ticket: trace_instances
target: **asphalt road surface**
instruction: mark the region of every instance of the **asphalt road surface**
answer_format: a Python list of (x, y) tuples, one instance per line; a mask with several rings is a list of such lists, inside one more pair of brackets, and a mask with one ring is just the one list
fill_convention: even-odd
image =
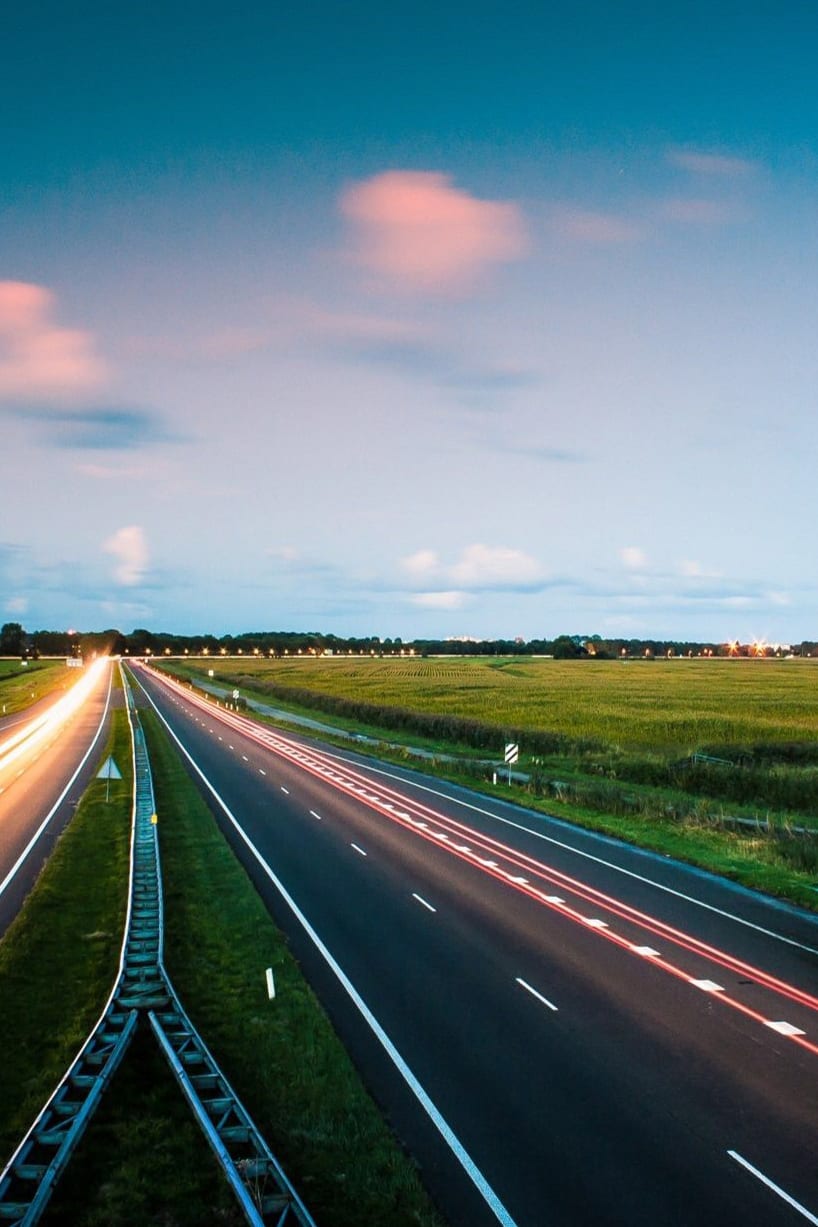
[[(0, 937), (16, 915), (97, 768), (105, 744), (110, 710), (121, 698), (121, 692), (111, 690), (112, 665), (106, 661), (76, 684), (91, 687), (83, 702), (62, 719), (57, 708), (69, 699), (72, 692), (56, 694), (0, 724)], [(33, 723), (40, 726), (35, 735), (24, 736)]]
[(453, 1227), (537, 1227), (818, 1224), (818, 923), (815, 918), (687, 867), (431, 778), (257, 726), (137, 667), (137, 675), (185, 753), (188, 767), (298, 957), (372, 1092), (421, 1167), (424, 1180)]

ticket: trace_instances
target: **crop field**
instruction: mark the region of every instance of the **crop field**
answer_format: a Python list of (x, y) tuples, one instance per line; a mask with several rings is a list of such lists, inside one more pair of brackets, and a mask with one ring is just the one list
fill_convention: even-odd
[(19, 658), (11, 659), (0, 659), (0, 715), (8, 715), (21, 710), (55, 690), (64, 688), (77, 679), (80, 672), (67, 669), (63, 660), (37, 660), (24, 665)]
[(574, 740), (593, 739), (614, 750), (644, 752), (679, 757), (704, 748), (815, 740), (818, 733), (818, 659), (688, 659), (619, 661), (461, 658), (295, 658), (274, 660), (236, 657), (208, 661), (215, 674), (251, 686), (263, 682), (424, 712), (460, 716), (514, 728), (554, 732)]

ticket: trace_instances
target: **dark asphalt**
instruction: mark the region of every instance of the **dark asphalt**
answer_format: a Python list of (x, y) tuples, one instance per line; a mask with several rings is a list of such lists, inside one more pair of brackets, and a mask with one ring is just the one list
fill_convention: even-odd
[[(334, 750), (323, 758), (371, 780), (372, 795), (402, 792), (408, 813), (429, 805), (428, 828), (455, 831), (443, 822), (469, 824), (471, 834), (449, 834), (447, 847), (287, 760), (169, 692), (139, 671), (159, 708), (343, 971), (500, 1201), (492, 1207), (448, 1145), (322, 954), (208, 792), (217, 819), (290, 941), (372, 1091), (420, 1165), (427, 1185), (454, 1227), (516, 1222), (521, 1227), (596, 1225), (791, 1224), (816, 1221), (818, 1209), (818, 1055), (768, 1024), (782, 1022), (804, 1031), (807, 1044), (818, 1043), (818, 1012), (762, 980), (771, 974), (805, 994), (818, 992), (818, 926), (814, 918), (687, 868), (435, 780)], [(501, 869), (483, 868), (451, 850), (458, 837), (473, 851), (487, 835), (503, 848), (478, 851)], [(809, 1211), (806, 1217), (728, 1154), (731, 1149)], [(573, 914), (525, 893), (533, 883), (569, 902)], [(753, 966), (744, 970), (697, 945), (703, 941)], [(502, 874), (510, 864), (530, 885), (517, 888)], [(293, 746), (315, 746), (305, 738), (273, 736)], [(643, 944), (660, 951), (659, 960), (633, 952)], [(690, 981), (718, 983), (719, 991), (704, 991)]]

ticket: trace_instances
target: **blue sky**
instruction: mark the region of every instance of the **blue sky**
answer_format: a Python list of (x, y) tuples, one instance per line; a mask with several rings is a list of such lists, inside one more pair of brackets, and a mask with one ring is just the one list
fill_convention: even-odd
[(194, 632), (286, 628), (397, 636), (541, 636), (564, 632), (789, 641), (815, 637), (818, 587), (808, 548), (815, 507), (818, 100), (814, 79), (818, 18), (812, 4), (703, 6), (488, 4), (209, 5), (71, 6), (43, 3), (7, 15), (0, 78), (2, 177), (0, 223), (0, 418), (4, 459), (0, 497), (0, 618), (49, 627), (148, 626)]

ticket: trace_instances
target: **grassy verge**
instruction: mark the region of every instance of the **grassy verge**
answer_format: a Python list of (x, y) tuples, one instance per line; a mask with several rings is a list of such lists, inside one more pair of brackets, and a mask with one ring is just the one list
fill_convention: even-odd
[(121, 945), (127, 893), (130, 820), (130, 738), (125, 714), (117, 711), (107, 753), (113, 753), (124, 777), (121, 781), (110, 781), (110, 800), (105, 802), (105, 781), (94, 781), (43, 871), (31, 896), (0, 944), (0, 1050), (5, 1054), (0, 1064), (0, 1155), (7, 1158), (72, 1060), (100, 1012), (114, 982)]
[(57, 661), (32, 661), (24, 664), (19, 660), (12, 661), (4, 660), (0, 662), (0, 715), (11, 715), (24, 709), (58, 689), (65, 689), (81, 675), (80, 671), (67, 669), (63, 660)]
[[(362, 1086), (360, 1079), (250, 882), (220, 834), (212, 816), (153, 717), (143, 716), (153, 766), (160, 826), (166, 908), (166, 963), (184, 1004), (322, 1227), (379, 1227), (440, 1227), (441, 1222), (424, 1192), (413, 1164), (403, 1153)], [(267, 1000), (263, 970), (272, 965), (278, 990), (274, 1004)]]

